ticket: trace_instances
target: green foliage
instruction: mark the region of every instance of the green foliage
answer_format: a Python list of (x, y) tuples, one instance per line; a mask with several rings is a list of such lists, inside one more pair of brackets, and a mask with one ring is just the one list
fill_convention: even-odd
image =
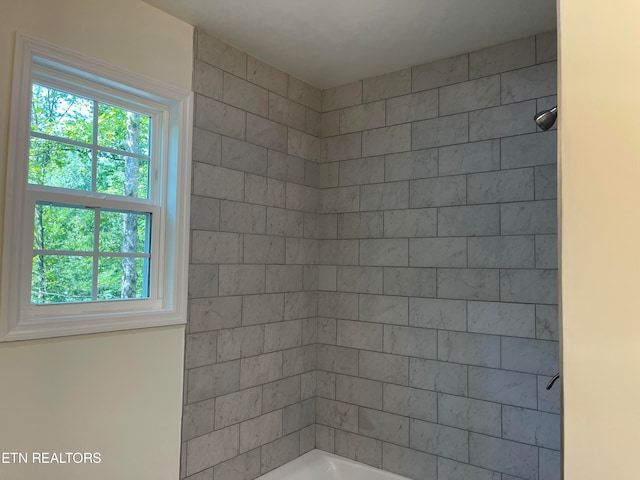
[[(34, 83), (32, 93), (31, 128), (33, 133), (30, 143), (28, 180), (31, 184), (141, 198), (149, 198), (149, 160), (129, 157), (127, 152), (148, 156), (150, 147), (150, 117), (43, 86)], [(99, 232), (95, 231), (95, 209), (62, 205), (50, 205), (37, 202), (34, 214), (34, 250), (65, 251), (66, 255), (50, 252), (33, 254), (31, 303), (45, 304), (128, 298), (142, 298), (145, 294), (143, 283), (149, 262), (145, 259), (99, 256), (96, 272), (93, 262), (95, 236), (97, 232), (99, 252), (124, 252), (147, 253), (147, 226), (151, 220), (147, 214), (101, 210)], [(75, 256), (72, 252), (87, 252), (93, 255)], [(97, 109), (98, 124), (94, 126), (94, 109)], [(98, 284), (97, 291), (93, 291), (94, 276)], [(98, 141), (97, 147), (93, 145), (94, 134)], [(103, 151), (101, 147), (119, 151)], [(95, 155), (95, 173), (93, 165)]]

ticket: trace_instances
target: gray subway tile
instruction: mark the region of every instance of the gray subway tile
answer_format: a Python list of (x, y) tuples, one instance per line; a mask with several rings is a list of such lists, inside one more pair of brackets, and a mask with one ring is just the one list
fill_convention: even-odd
[(539, 472), (540, 478), (551, 480), (561, 480), (562, 471), (561, 452), (557, 451), (540, 448), (539, 451), (539, 465), (540, 470)]
[(281, 294), (266, 294), (262, 295), (248, 295), (243, 297), (242, 308), (242, 325), (254, 325), (281, 321), (283, 318), (283, 310), (284, 296)]
[(359, 426), (358, 433), (381, 440), (408, 447), (409, 445), (409, 419), (406, 417), (361, 407), (359, 410)]
[(550, 376), (555, 374), (559, 368), (559, 347), (558, 342), (552, 341), (530, 339), (514, 338), (502, 338), (502, 368), (522, 372), (547, 375)]
[(317, 417), (317, 423), (347, 431), (354, 432), (358, 432), (358, 406), (323, 398), (316, 399)]
[(213, 297), (218, 295), (218, 269), (217, 265), (206, 265), (191, 264), (189, 267), (188, 290), (188, 297), (192, 298)]
[(438, 333), (438, 359), (442, 361), (499, 368), (501, 360), (501, 340), (498, 336), (477, 334), (460, 332), (451, 332), (440, 330)]
[(197, 29), (197, 58), (216, 66), (224, 70), (242, 78), (246, 78), (246, 73), (247, 55), (241, 51), (205, 32), (201, 29)]
[(445, 87), (439, 89), (439, 114), (443, 116), (485, 108), (500, 105), (501, 80), (499, 75), (492, 76), (468, 81)]
[(193, 92), (218, 100), (222, 100), (223, 92), (223, 71), (205, 62), (195, 59), (194, 58), (193, 73)]
[(216, 400), (215, 413), (215, 421), (216, 429), (219, 429), (258, 416), (262, 413), (262, 386), (249, 389), (218, 397)]
[(370, 240), (360, 240), (360, 265), (386, 266), (408, 266), (408, 241), (405, 239), (374, 239)]
[(303, 267), (298, 265), (266, 265), (266, 293), (285, 292), (291, 292), (299, 289), (303, 281)]
[(391, 125), (400, 124), (437, 117), (438, 115), (438, 92), (436, 89), (417, 93), (396, 97), (386, 101), (386, 124)]
[(337, 345), (352, 348), (382, 351), (383, 343), (383, 325), (379, 324), (355, 321), (338, 320), (337, 325)]
[(501, 166), (503, 169), (545, 165), (553, 164), (557, 164), (557, 132), (551, 130), (550, 132), (534, 133), (505, 138), (501, 138)]
[(381, 382), (374, 381), (350, 376), (340, 375), (336, 375), (335, 394), (336, 400), (357, 405), (381, 410), (383, 403), (383, 387)]
[(220, 296), (251, 294), (264, 293), (265, 287), (265, 269), (264, 265), (219, 265), (219, 292)]
[(191, 222), (189, 227), (193, 230), (207, 230), (214, 231), (219, 230), (219, 200), (211, 198), (193, 195), (191, 196), (190, 217)]
[(282, 377), (282, 352), (274, 352), (242, 359), (240, 370), (240, 388), (247, 388), (258, 385), (277, 380)]
[(345, 239), (379, 238), (383, 236), (383, 212), (363, 212), (361, 213), (349, 213), (339, 214), (337, 218), (337, 235), (339, 239)]
[(502, 413), (502, 437), (507, 440), (511, 440), (541, 447), (557, 450), (561, 448), (560, 436), (561, 438), (560, 428), (561, 424), (559, 415), (514, 407), (504, 406)]
[(359, 207), (359, 201), (360, 191), (358, 186), (350, 186), (346, 187), (343, 187), (319, 190), (320, 200), (318, 212), (321, 214), (329, 214), (358, 211)]
[(296, 403), (285, 407), (283, 410), (283, 434), (286, 435), (290, 433), (313, 424), (315, 423), (316, 413), (316, 398), (310, 398), (305, 401)]
[(230, 233), (214, 232), (194, 230), (192, 233), (192, 245), (191, 262), (198, 264), (208, 264), (239, 263), (242, 261), (243, 244), (242, 239), (242, 235)]
[(302, 237), (303, 233), (303, 213), (295, 211), (276, 208), (267, 208), (266, 221), (266, 235), (274, 235), (296, 237)]
[(384, 325), (384, 351), (388, 353), (423, 358), (437, 358), (437, 331), (419, 328), (400, 326)]
[(283, 360), (282, 365), (283, 376), (286, 377), (310, 372), (316, 369), (317, 365), (317, 346), (314, 344), (284, 350), (282, 353)]
[(536, 376), (529, 374), (477, 367), (469, 367), (469, 396), (475, 398), (500, 403), (528, 408), (536, 408), (537, 396)]
[(383, 403), (385, 411), (408, 417), (415, 418), (427, 421), (437, 422), (438, 416), (438, 393), (413, 388), (385, 383), (383, 393)]
[(318, 138), (292, 128), (288, 128), (288, 144), (287, 153), (307, 160), (317, 161), (320, 154), (320, 143)]
[(424, 359), (411, 358), (409, 366), (409, 386), (456, 395), (461, 395), (466, 396), (468, 389), (467, 373), (469, 366)]
[(467, 180), (467, 199), (469, 204), (492, 203), (510, 202), (532, 200), (534, 199), (534, 171), (531, 169), (518, 169), (495, 172), (479, 173), (468, 175)]
[(412, 131), (409, 124), (392, 126), (364, 131), (362, 134), (362, 156), (368, 156), (383, 155), (393, 153), (408, 151), (412, 149), (411, 140)]
[(221, 201), (220, 210), (220, 229), (224, 231), (230, 232), (264, 234), (266, 226), (266, 208), (263, 206), (253, 205), (246, 203), (226, 201)]
[(463, 397), (443, 394), (438, 394), (438, 417), (439, 423), (469, 431), (500, 437), (502, 433), (501, 428), (501, 404), (493, 403)]
[(218, 331), (218, 338), (217, 361), (222, 362), (255, 355), (263, 353), (263, 349), (264, 331), (262, 326), (250, 326), (248, 327), (240, 327), (232, 329), (222, 330)]
[(382, 466), (382, 442), (374, 439), (339, 430), (335, 430), (335, 453), (344, 457), (379, 468)]
[(414, 419), (411, 419), (410, 427), (411, 429), (411, 448), (444, 457), (454, 459), (460, 461), (467, 462), (469, 458), (469, 451), (468, 432), (466, 431), (446, 426)]
[[(554, 387), (548, 390), (546, 388), (553, 377), (549, 376), (543, 376), (537, 375), (538, 399), (538, 410), (557, 414), (561, 414), (561, 389), (559, 383), (558, 385), (554, 384)], [(555, 382), (560, 382), (560, 379)]]
[(363, 185), (360, 189), (360, 211), (378, 210), (405, 209), (409, 207), (409, 182), (397, 182), (368, 185)]
[(335, 373), (319, 370), (316, 372), (317, 380), (317, 396), (331, 399), (335, 399), (336, 395), (336, 375)]
[(187, 452), (186, 471), (187, 475), (193, 474), (229, 459), (237, 455), (239, 450), (238, 439), (238, 424), (230, 427), (218, 430), (202, 436), (192, 439), (187, 442)]
[(182, 420), (182, 440), (187, 441), (191, 439), (205, 434), (214, 430), (214, 413), (215, 399), (207, 400), (187, 405), (184, 404)]
[(554, 305), (536, 305), (536, 338), (544, 340), (559, 340), (558, 306)]
[(404, 385), (408, 385), (408, 364), (409, 358), (396, 355), (360, 350), (359, 353), (359, 376), (380, 381)]
[(193, 194), (205, 197), (212, 197), (230, 200), (242, 201), (244, 197), (244, 174), (240, 172), (207, 164), (199, 163), (194, 163), (192, 172), (193, 178)]
[(246, 129), (246, 112), (234, 107), (200, 95), (195, 95), (195, 111), (194, 126), (213, 132), (232, 137), (242, 139), (245, 137)]
[(558, 269), (558, 244), (556, 235), (537, 235), (535, 238), (535, 264), (536, 268), (551, 269)]
[(554, 200), (539, 200), (541, 201), (509, 203), (500, 205), (501, 213), (501, 234), (506, 235), (529, 234), (551, 234), (556, 233), (558, 229), (557, 222), (557, 202)]
[(265, 413), (286, 407), (300, 401), (300, 377), (295, 376), (263, 385), (262, 388), (262, 408)]
[(551, 199), (555, 199), (558, 197), (557, 174), (557, 167), (553, 164), (548, 166), (535, 167), (535, 196), (536, 200)]
[(282, 264), (285, 260), (285, 238), (276, 236), (256, 235), (244, 235), (244, 263), (251, 264)]
[(288, 75), (272, 66), (249, 55), (247, 58), (247, 80), (282, 95), (287, 95)]
[(336, 111), (327, 112), (321, 114), (321, 137), (324, 138), (339, 135), (340, 132), (339, 127), (340, 127), (339, 122), (340, 112), (336, 110)]
[(360, 104), (362, 101), (362, 81), (358, 81), (324, 90), (322, 92), (322, 110), (323, 112)]
[(471, 479), (476, 480), (501, 480), (501, 475), (499, 473), (473, 466), (466, 463), (462, 463), (440, 457), (438, 457), (438, 464), (439, 480), (467, 480)]
[(423, 209), (393, 210), (384, 212), (384, 237), (435, 237), (437, 234), (437, 208), (425, 208)]
[(383, 270), (379, 267), (356, 267), (342, 266), (337, 268), (337, 291), (360, 293), (381, 294), (383, 290)]
[(318, 315), (326, 317), (347, 319), (354, 320), (358, 320), (358, 295), (350, 293), (328, 292), (319, 292), (318, 301)]
[(287, 152), (288, 144), (287, 127), (274, 122), (252, 114), (247, 114), (246, 139), (250, 142), (282, 152)]
[(362, 133), (358, 132), (321, 139), (321, 145), (320, 162), (331, 162), (357, 158), (361, 157), (362, 151)]
[(245, 453), (219, 464), (214, 467), (213, 472), (215, 478), (224, 478), (230, 480), (252, 480), (260, 475), (260, 449), (255, 449)]
[(339, 170), (340, 162), (332, 162), (330, 163), (325, 163), (317, 165), (318, 171), (318, 187), (321, 188), (339, 187)]
[(304, 183), (305, 171), (305, 163), (302, 159), (273, 150), (268, 150), (268, 158), (267, 175), (270, 177), (289, 182), (297, 183), (301, 184)]
[(378, 157), (371, 157), (360, 159), (344, 161), (340, 163), (339, 182), (341, 186), (352, 185), (357, 185), (384, 182), (384, 172), (385, 168), (384, 161), (384, 157), (380, 156)]
[(317, 302), (318, 300), (317, 293), (312, 291), (313, 292), (293, 292), (285, 294), (284, 313), (284, 320), (290, 320), (317, 316)]
[(382, 469), (410, 478), (417, 480), (436, 480), (437, 470), (437, 457), (432, 455), (385, 442), (383, 445), (383, 460)]
[(410, 93), (411, 89), (411, 69), (405, 69), (363, 80), (363, 91), (362, 102), (371, 102)]
[(368, 103), (347, 108), (340, 110), (340, 133), (343, 134), (383, 127), (385, 124), (385, 101), (377, 101), (379, 102)]
[(469, 70), (470, 78), (476, 78), (524, 67), (535, 64), (535, 36), (525, 38), (486, 48), (473, 52), (469, 54)]
[(529, 480), (534, 480), (538, 479), (538, 449), (535, 447), (483, 435), (472, 433), (469, 436), (469, 460), (471, 464), (497, 471)]
[(271, 352), (301, 346), (302, 342), (302, 322), (299, 320), (286, 321), (268, 324), (264, 326), (264, 352)]
[(558, 274), (557, 270), (517, 270), (502, 270), (500, 274), (500, 300), (507, 302), (553, 304), (558, 304)]
[(500, 140), (486, 140), (488, 141), (477, 142), (441, 147), (438, 149), (439, 175), (448, 175), (463, 174), (495, 170), (500, 168)]
[(437, 149), (425, 149), (408, 152), (385, 155), (385, 182), (393, 181), (417, 179), (421, 178), (434, 177), (438, 175), (438, 153)]
[[(305, 130), (306, 124), (306, 111), (305, 107), (288, 99), (270, 92), (269, 95), (269, 119), (294, 128), (298, 130)], [(285, 130), (285, 136), (286, 134), (286, 127), (282, 126)]]
[(409, 265), (413, 267), (467, 267), (467, 241), (465, 238), (456, 237), (452, 238), (447, 238), (409, 239)]
[(318, 240), (291, 238), (286, 238), (285, 247), (285, 260), (287, 264), (316, 264), (318, 261)]
[(413, 150), (424, 148), (430, 148), (469, 142), (469, 117), (467, 113), (460, 114), (436, 118), (412, 123), (411, 138), (411, 146)]
[(537, 63), (541, 63), (556, 60), (557, 58), (557, 31), (551, 31), (536, 35), (536, 59)]
[(443, 207), (438, 209), (438, 232), (439, 236), (465, 236), (496, 235), (500, 234), (500, 205), (478, 205), (474, 206)]
[(295, 432), (285, 436), (263, 446), (261, 450), (261, 473), (265, 473), (274, 469), (296, 458), (300, 455), (300, 432)]
[(468, 302), (468, 329), (470, 332), (520, 337), (534, 338), (536, 333), (535, 310), (534, 305), (526, 304), (505, 303), (493, 302)]
[(377, 295), (359, 295), (359, 319), (360, 321), (402, 325), (408, 325), (408, 300), (404, 297), (397, 297)]
[(359, 244), (358, 240), (322, 240), (319, 242), (318, 263), (320, 264), (331, 265), (358, 265), (359, 248)]
[(428, 268), (413, 268), (385, 268), (384, 273), (384, 284), (383, 289), (385, 295), (396, 295), (422, 297), (436, 297), (436, 269)]
[(532, 120), (536, 109), (536, 101), (522, 102), (474, 111), (469, 113), (469, 141), (476, 141), (525, 134), (534, 132), (536, 127)]
[(268, 91), (262, 88), (252, 84), (233, 75), (225, 73), (224, 78), (223, 99), (225, 103), (232, 105), (246, 111), (251, 112), (264, 117), (268, 117)]
[(557, 93), (557, 62), (550, 62), (504, 73), (501, 76), (501, 100), (503, 104), (538, 98), (553, 95)]
[(466, 176), (462, 175), (460, 176), (450, 176), (410, 181), (410, 208), (462, 205), (467, 204), (467, 185)]
[(438, 285), (438, 297), (442, 298), (474, 300), (499, 300), (500, 292), (500, 281), (498, 271), (490, 269), (438, 269), (437, 277)]
[(233, 297), (198, 299), (191, 300), (189, 315), (189, 329), (190, 333), (194, 333), (225, 328), (230, 328), (240, 326), (241, 322), (241, 317), (242, 297)]
[(533, 268), (535, 263), (534, 240), (534, 236), (503, 236), (501, 237), (477, 237), (468, 239), (468, 265), (472, 268)]
[(420, 91), (439, 87), (468, 80), (469, 76), (469, 55), (466, 54), (414, 67), (412, 69), (412, 91)]
[(282, 437), (282, 410), (276, 410), (276, 411), (245, 421), (240, 424), (239, 441), (239, 449), (241, 453), (248, 451)]
[(413, 326), (438, 329), (463, 331), (466, 330), (467, 320), (467, 309), (465, 300), (450, 300), (427, 298), (411, 298), (409, 301), (409, 324)]
[(321, 111), (321, 92), (319, 89), (292, 76), (289, 76), (288, 89), (288, 98), (300, 103), (317, 111)]
[(319, 370), (324, 370), (336, 373), (340, 373), (348, 375), (358, 375), (358, 350), (349, 348), (326, 345), (318, 345), (318, 359), (317, 366)]
[(318, 424), (316, 424), (316, 446), (318, 449), (332, 453), (335, 451), (334, 445), (335, 441), (335, 429)]
[(322, 318), (322, 317), (318, 319), (318, 343), (325, 344), (336, 345), (337, 339), (337, 319)]

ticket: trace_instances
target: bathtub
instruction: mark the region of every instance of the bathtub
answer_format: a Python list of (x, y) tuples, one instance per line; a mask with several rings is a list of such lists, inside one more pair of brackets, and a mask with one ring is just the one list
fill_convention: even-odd
[(391, 473), (357, 462), (319, 450), (315, 449), (290, 462), (257, 478), (256, 480), (410, 480), (407, 478)]

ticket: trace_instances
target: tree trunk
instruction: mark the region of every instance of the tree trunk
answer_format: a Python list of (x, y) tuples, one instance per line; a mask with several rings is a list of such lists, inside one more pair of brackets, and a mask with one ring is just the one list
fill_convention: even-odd
[[(136, 266), (136, 258), (124, 257), (122, 261), (123, 268), (121, 298), (128, 299), (136, 297), (137, 283), (138, 278)], [(123, 252), (137, 252), (138, 246), (138, 215), (134, 213), (125, 213), (123, 223)], [(125, 166), (124, 192), (126, 196), (137, 196), (139, 183), (139, 162), (137, 158), (125, 157)], [(138, 114), (131, 112), (127, 112), (127, 120), (126, 147), (127, 151), (138, 153), (139, 149), (139, 141), (140, 119)]]
[[(44, 255), (37, 255), (37, 299), (36, 303), (41, 304), (45, 303), (45, 293), (46, 289), (44, 273)], [(36, 235), (36, 249), (40, 250), (44, 250), (44, 237), (43, 216), (42, 205), (36, 203), (35, 212), (35, 222), (37, 226)]]

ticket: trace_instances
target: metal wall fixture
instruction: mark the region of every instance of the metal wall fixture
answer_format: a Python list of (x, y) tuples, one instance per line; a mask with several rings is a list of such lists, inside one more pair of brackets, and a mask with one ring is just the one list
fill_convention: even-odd
[(537, 125), (543, 130), (548, 130), (555, 124), (557, 117), (557, 106), (552, 107), (554, 108), (540, 112), (535, 115), (534, 119)]

